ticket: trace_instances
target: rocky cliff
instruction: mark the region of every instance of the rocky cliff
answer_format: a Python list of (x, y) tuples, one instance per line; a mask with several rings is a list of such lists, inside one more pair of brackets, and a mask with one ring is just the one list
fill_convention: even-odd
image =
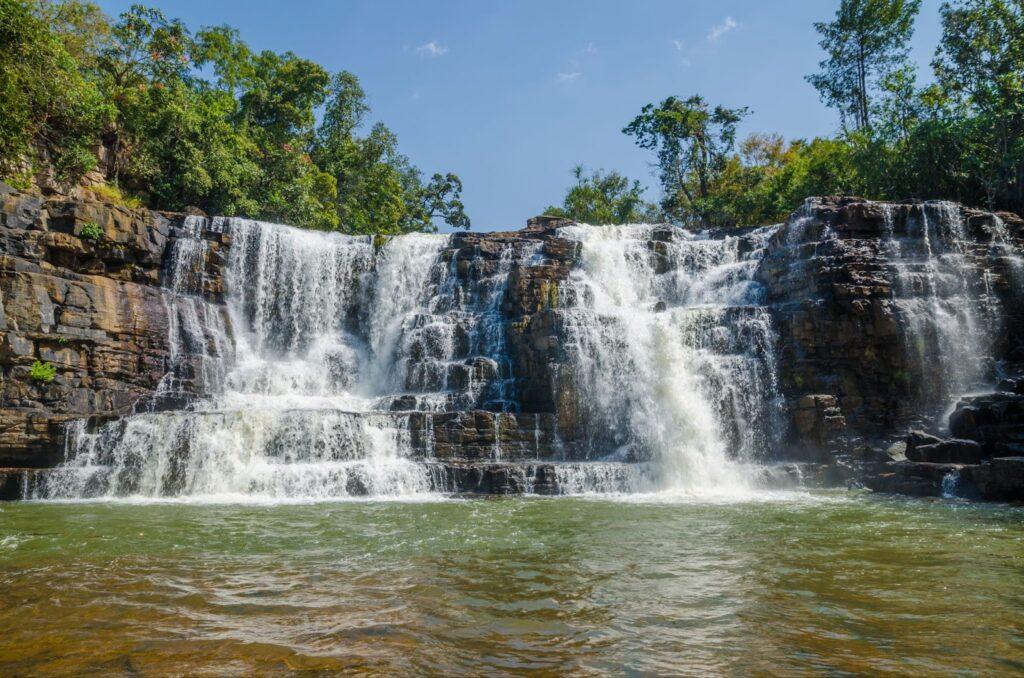
[[(812, 199), (781, 227), (695, 235), (666, 226), (630, 231), (626, 262), (645, 277), (624, 282), (647, 285), (641, 322), (603, 308), (598, 277), (602, 244), (567, 222), (540, 217), (516, 233), (462, 233), (430, 243), (402, 244), (426, 294), (416, 308), (384, 295), (396, 254), (386, 240), (316, 241), (236, 221), (134, 210), (93, 202), (45, 200), (0, 187), (0, 369), (0, 459), (7, 496), (21, 496), (44, 484), (46, 471), (69, 458), (103, 471), (74, 486), (77, 493), (142, 492), (149, 454), (163, 455), (155, 493), (180, 493), (196, 482), (196, 462), (217, 432), (230, 431), (271, 459), (322, 460), (325, 448), (344, 465), (316, 478), (318, 491), (367, 493), (395, 479), (359, 466), (381, 431), (427, 472), (425, 486), (450, 491), (553, 493), (573, 489), (630, 489), (645, 478), (675, 438), (695, 434), (684, 427), (651, 433), (674, 411), (708, 418), (718, 435), (693, 453), (707, 455), (720, 447), (748, 462), (812, 462), (844, 481), (860, 473), (880, 489), (907, 489), (893, 478), (931, 473), (930, 494), (949, 473), (913, 466), (916, 446), (901, 443), (910, 429), (928, 428), (944, 437), (973, 435), (986, 450), (963, 477), (982, 497), (1013, 498), (1015, 491), (988, 480), (992, 469), (1017, 452), (1001, 443), (1019, 434), (1006, 404), (993, 425), (988, 402), (964, 401), (951, 434), (943, 418), (964, 394), (983, 390), (1019, 373), (1024, 338), (1020, 219), (938, 203), (881, 204), (853, 198)], [(653, 380), (673, 362), (687, 362), (686, 380), (704, 400), (697, 409), (671, 409), (632, 381)], [(330, 409), (277, 405), (272, 423), (255, 424), (228, 396), (283, 398), (271, 378), (288, 382), (287, 396), (332, 397)], [(351, 384), (351, 351), (380, 358), (389, 348), (366, 414), (338, 406), (339, 394), (365, 393), (367, 381)], [(317, 355), (313, 375), (294, 374), (310, 365), (308, 336), (324, 336), (323, 318), (352, 342)], [(292, 356), (283, 377), (257, 359), (258, 374), (243, 373), (241, 352)], [(408, 319), (395, 331), (373, 313), (389, 303)], [(688, 352), (651, 357), (668, 331)], [(280, 468), (272, 479), (245, 477), (242, 486), (282, 490)], [(36, 363), (56, 367), (52, 380), (32, 371)], [(270, 279), (286, 279), (285, 292), (265, 290)], [(327, 278), (302, 277), (311, 266)]]

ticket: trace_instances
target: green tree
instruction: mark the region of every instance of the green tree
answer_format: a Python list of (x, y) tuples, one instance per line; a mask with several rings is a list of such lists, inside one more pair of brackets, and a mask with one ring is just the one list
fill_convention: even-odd
[(734, 147), (737, 124), (749, 113), (747, 108), (730, 109), (718, 105), (713, 110), (701, 96), (694, 96), (684, 100), (673, 96), (666, 99), (656, 107), (652, 104), (645, 105), (641, 112), (622, 132), (635, 138), (641, 148), (655, 150), (658, 158), (659, 176), (663, 194), (661, 206), (668, 217), (681, 222), (709, 223), (711, 212), (709, 205), (711, 187), (725, 168), (727, 157)]
[(60, 180), (73, 181), (96, 165), (96, 157), (93, 148), (98, 144), (100, 135), (113, 111), (96, 84), (82, 74), (60, 35), (52, 30), (40, 4), (22, 0), (0, 0), (0, 90), (3, 112), (0, 116), (0, 175), (16, 173), (26, 165), (50, 164)]
[(332, 77), (323, 67), (289, 52), (253, 52), (234, 29), (224, 26), (206, 27), (194, 34), (181, 22), (143, 5), (133, 5), (112, 22), (93, 4), (80, 0), (0, 0), (0, 94), (5, 106), (0, 121), (0, 174), (25, 185), (25, 169), (34, 164), (71, 183), (96, 165), (100, 148), (104, 174), (118, 192), (123, 189), (153, 208), (176, 210), (193, 205), (211, 213), (275, 220), (313, 228), (389, 232), (435, 229), (437, 220), (462, 228), (470, 225), (461, 200), (462, 182), (455, 174), (433, 174), (428, 182), (399, 150), (394, 135), (379, 123), (362, 137), (359, 133), (369, 109), (355, 76), (345, 72)]
[(96, 71), (106, 95), (114, 102), (117, 113), (106, 134), (111, 153), (107, 172), (116, 184), (126, 164), (133, 161), (137, 166), (147, 166), (151, 159), (132, 157), (144, 144), (148, 130), (138, 125), (138, 117), (145, 117), (146, 108), (165, 102), (166, 96), (153, 97), (152, 92), (170, 87), (174, 93), (182, 93), (189, 77), (189, 53), (191, 46), (191, 37), (181, 21), (167, 19), (159, 10), (133, 5), (111, 28), (109, 38), (97, 52)]
[(639, 181), (632, 181), (615, 171), (606, 172), (600, 170), (587, 174), (583, 165), (577, 165), (572, 172), (575, 182), (567, 192), (561, 206), (550, 206), (545, 210), (545, 214), (596, 225), (636, 223), (652, 223), (662, 221), (663, 216), (657, 206), (642, 199), (644, 190)]
[(972, 120), (963, 130), (969, 140), (965, 144), (965, 162), (982, 184), (987, 204), (991, 207), (1003, 206), (1018, 210), (1024, 209), (1024, 37), (1024, 2), (1020, 0), (966, 0), (956, 4), (944, 3), (941, 10), (943, 34), (933, 65), (940, 85)]
[(397, 137), (382, 123), (374, 124), (365, 138), (357, 134), (369, 111), (363, 91), (356, 77), (346, 71), (334, 76), (313, 149), (313, 156), (318, 166), (333, 177), (337, 185), (336, 207), (341, 229), (357, 233), (395, 233), (436, 230), (435, 220), (440, 220), (456, 228), (469, 228), (470, 222), (461, 199), (462, 183), (457, 175), (436, 173), (425, 185), (420, 172), (398, 150)]
[(860, 131), (871, 127), (872, 95), (878, 85), (894, 71), (905, 64), (914, 22), (920, 6), (920, 0), (842, 0), (833, 21), (815, 23), (815, 28), (821, 36), (820, 46), (829, 57), (820, 63), (821, 72), (807, 77), (828, 105), (840, 111), (844, 125)]

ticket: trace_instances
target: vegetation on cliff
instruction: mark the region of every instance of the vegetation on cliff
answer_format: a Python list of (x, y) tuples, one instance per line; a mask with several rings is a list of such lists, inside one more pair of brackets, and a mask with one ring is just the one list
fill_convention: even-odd
[[(777, 134), (755, 134), (736, 144), (736, 126), (749, 112), (747, 108), (730, 109), (709, 104), (701, 96), (667, 98), (659, 104), (649, 104), (623, 129), (642, 148), (655, 151), (661, 195), (659, 206), (666, 219), (680, 224), (726, 226), (778, 222), (809, 195), (856, 194), (875, 199), (945, 199), (1024, 214), (1024, 30), (1024, 0), (954, 0), (941, 5), (942, 36), (932, 61), (933, 79), (922, 86), (907, 54), (920, 0), (842, 0), (833, 21), (815, 24), (825, 56), (819, 72), (808, 77), (826, 104), (840, 112), (841, 130), (835, 137), (787, 141)], [(617, 184), (581, 179), (581, 172), (556, 214), (593, 223), (609, 223), (619, 219), (614, 210), (597, 214), (590, 205), (619, 201), (622, 190)], [(629, 198), (638, 213), (651, 213), (656, 207), (642, 202), (642, 189), (634, 182)]]
[(112, 21), (94, 5), (83, 1), (0, 0), (0, 101), (0, 178), (22, 189), (47, 174), (55, 184), (73, 185), (88, 176), (106, 196), (128, 195), (152, 208), (178, 210), (191, 206), (219, 215), (240, 215), (323, 229), (384, 233), (433, 230), (435, 218), (462, 229), (470, 225), (460, 198), (462, 184), (455, 174), (435, 174), (427, 180), (398, 150), (396, 136), (380, 122), (365, 129), (369, 110), (357, 78), (349, 72), (331, 74), (319, 65), (289, 52), (253, 51), (230, 26), (205, 27), (195, 32), (157, 10), (136, 5)]

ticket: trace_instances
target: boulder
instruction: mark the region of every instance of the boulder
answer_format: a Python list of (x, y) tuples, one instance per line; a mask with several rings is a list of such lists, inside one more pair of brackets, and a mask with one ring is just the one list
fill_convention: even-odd
[(950, 463), (959, 464), (979, 464), (986, 456), (983, 448), (980, 443), (972, 440), (956, 439), (944, 439), (916, 430), (908, 434), (905, 453), (907, 459), (911, 461), (946, 464)]
[(963, 474), (964, 478), (969, 481), (983, 499), (999, 501), (1024, 501), (1024, 456), (993, 458), (990, 462), (972, 467), (965, 467)]
[(975, 441), (981, 444), (989, 455), (997, 454), (1001, 445), (1024, 443), (1024, 394), (1009, 392), (997, 392), (960, 399), (956, 408), (949, 418), (949, 427), (954, 436)]

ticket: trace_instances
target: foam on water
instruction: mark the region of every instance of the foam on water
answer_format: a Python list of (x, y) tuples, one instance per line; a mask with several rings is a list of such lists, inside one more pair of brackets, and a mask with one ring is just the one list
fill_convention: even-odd
[[(503, 306), (513, 268), (544, 264), (542, 243), (500, 244), (486, 265), (451, 256), (451, 236), (418, 234), (381, 238), (321, 233), (248, 220), (187, 218), (169, 253), (164, 280), (170, 354), (158, 395), (188, 408), (145, 412), (102, 424), (79, 422), (69, 428), (67, 462), (31, 491), (38, 498), (247, 498), (255, 501), (330, 500), (353, 497), (424, 497), (454, 489), (436, 466), (433, 420), (425, 417), (414, 447), (409, 412), (491, 411), (494, 441), (487, 462), (506, 460), (500, 414), (518, 409)], [(756, 271), (777, 226), (713, 236), (662, 225), (564, 226), (557, 235), (579, 243), (580, 261), (560, 288), (554, 316), (563, 340), (556, 377), (562, 392), (579, 401), (568, 454), (558, 431), (551, 431), (558, 491), (568, 495), (665, 493), (666, 497), (742, 500), (792, 479), (766, 480), (763, 463), (782, 433), (775, 330)], [(989, 264), (977, 265), (960, 208), (944, 203), (926, 203), (899, 231), (888, 206), (883, 244), (895, 274), (894, 304), (908, 335), (907, 353), (920, 362), (939, 357), (943, 397), (971, 390), (989, 377), (999, 311)], [(215, 251), (205, 237), (228, 231), (224, 304), (217, 304), (205, 277)], [(802, 241), (816, 224), (809, 202), (787, 227), (784, 244)], [(991, 226), (990, 258), (1020, 259), (997, 219)], [(524, 461), (518, 483), (532, 491), (535, 467)], [(539, 464), (542, 432), (537, 421), (534, 437)], [(837, 237), (825, 226), (820, 238)]]
[(587, 427), (593, 449), (618, 450), (616, 457), (653, 463), (655, 472), (637, 474), (632, 490), (741, 494), (750, 490), (750, 479), (737, 461), (757, 459), (775, 439), (778, 395), (770, 314), (761, 305), (764, 290), (752, 279), (763, 245), (774, 229), (763, 229), (749, 234), (742, 250), (740, 237), (712, 239), (688, 232), (647, 225), (605, 227), (575, 226), (561, 229), (561, 235), (582, 243), (582, 267), (572, 273), (564, 295), (569, 308), (561, 312), (568, 332), (575, 384), (587, 397)]

